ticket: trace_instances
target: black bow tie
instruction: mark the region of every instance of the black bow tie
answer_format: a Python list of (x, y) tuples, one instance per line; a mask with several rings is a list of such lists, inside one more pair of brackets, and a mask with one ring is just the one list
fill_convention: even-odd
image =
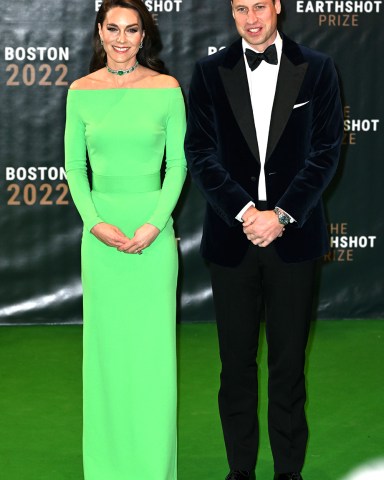
[(245, 54), (249, 66), (252, 71), (256, 69), (260, 64), (263, 60), (271, 64), (277, 65), (278, 62), (277, 57), (277, 53), (276, 49), (275, 44), (271, 44), (263, 53), (258, 53), (253, 50), (249, 49), (245, 49)]

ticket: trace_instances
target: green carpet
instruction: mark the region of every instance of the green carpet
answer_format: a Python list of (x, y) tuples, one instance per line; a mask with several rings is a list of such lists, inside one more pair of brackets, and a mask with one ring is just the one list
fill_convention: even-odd
[[(81, 326), (41, 326), (35, 327), (0, 327), (0, 478), (6, 480), (82, 480), (81, 449)], [(384, 457), (383, 383), (384, 355), (384, 321), (380, 320), (318, 321), (313, 326), (309, 350), (308, 373), (308, 398), (307, 413), (311, 431), (306, 463), (303, 473), (305, 480), (340, 480), (352, 469), (373, 459)], [(179, 480), (223, 480), (227, 470), (224, 448), (217, 408), (217, 396), (219, 365), (215, 324), (185, 324), (178, 326), (179, 394)], [(257, 470), (257, 480), (273, 480), (273, 468), (266, 427), (266, 344), (262, 339), (260, 357), (260, 396), (261, 441)]]

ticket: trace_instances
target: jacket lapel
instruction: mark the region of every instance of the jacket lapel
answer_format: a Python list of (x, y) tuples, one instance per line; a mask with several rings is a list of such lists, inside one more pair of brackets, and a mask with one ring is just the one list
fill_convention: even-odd
[(299, 93), (308, 65), (304, 60), (297, 44), (283, 36), (283, 49), (279, 71), (275, 95), (272, 110), (266, 157), (266, 162), (274, 149), (287, 123)]
[(222, 66), (219, 67), (219, 71), (231, 108), (241, 131), (254, 157), (259, 161), (259, 152), (255, 127), (247, 77), (242, 50), (242, 44), (240, 39), (230, 46), (227, 53), (226, 58)]

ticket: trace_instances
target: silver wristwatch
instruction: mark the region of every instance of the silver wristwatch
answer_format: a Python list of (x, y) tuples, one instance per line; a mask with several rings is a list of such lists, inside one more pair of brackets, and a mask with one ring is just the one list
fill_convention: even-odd
[(273, 211), (275, 212), (278, 218), (280, 224), (287, 226), (290, 222), (290, 217), (283, 211), (280, 208), (276, 207), (275, 207)]

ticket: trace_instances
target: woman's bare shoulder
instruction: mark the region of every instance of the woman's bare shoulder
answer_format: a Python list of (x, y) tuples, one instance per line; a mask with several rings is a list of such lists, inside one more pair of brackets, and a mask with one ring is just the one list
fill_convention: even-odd
[(70, 90), (86, 90), (99, 89), (104, 87), (106, 83), (104, 75), (103, 68), (76, 80), (70, 85)]
[(176, 78), (173, 77), (169, 75), (163, 74), (152, 75), (151, 81), (153, 88), (176, 88), (180, 86), (179, 83)]

